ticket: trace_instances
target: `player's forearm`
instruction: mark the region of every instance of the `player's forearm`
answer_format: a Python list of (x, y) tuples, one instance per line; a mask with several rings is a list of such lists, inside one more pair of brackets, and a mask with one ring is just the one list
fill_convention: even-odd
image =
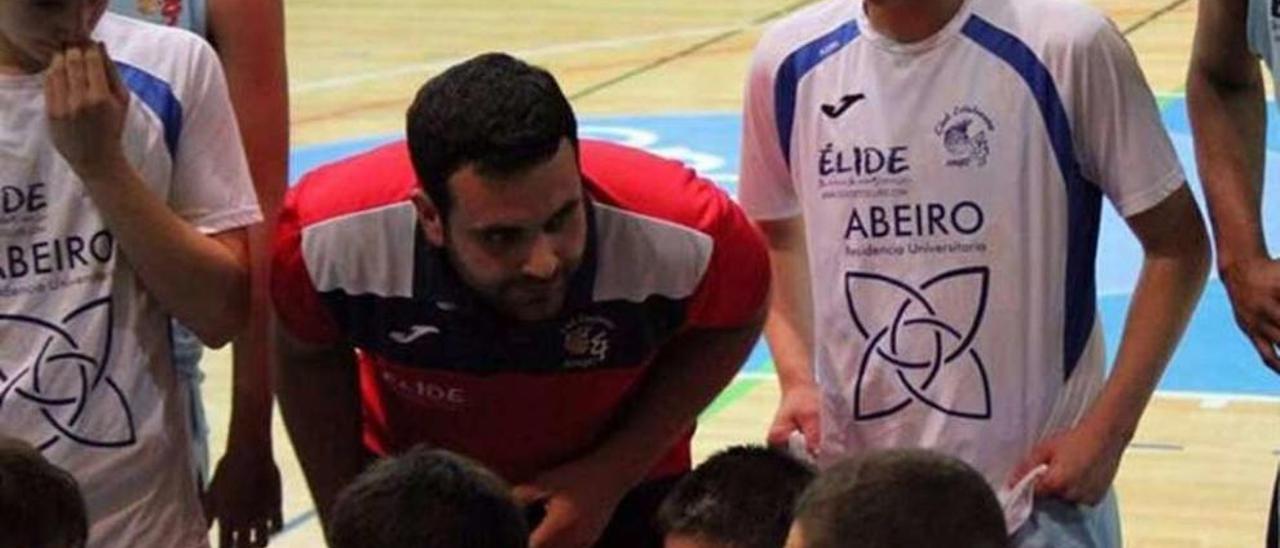
[(277, 395), (288, 432), (307, 481), (317, 511), (323, 521), (327, 519), (329, 509), (340, 490), (357, 476), (372, 458), (361, 442), (361, 411), (354, 353), (348, 348), (334, 348), (317, 351), (301, 350), (283, 333), (277, 336), (279, 370)]
[[(796, 311), (801, 307), (777, 293), (790, 292), (790, 288), (777, 288), (771, 298), (771, 304), (764, 330), (765, 336), (771, 352), (781, 388), (787, 390), (794, 386), (805, 386), (815, 384), (810, 341), (812, 337), (811, 321), (806, 314)], [(775, 267), (775, 279), (782, 280)]]
[(264, 224), (249, 228), (249, 244), (252, 260), (249, 317), (246, 327), (233, 343), (233, 398), (227, 449), (249, 448), (271, 452), (271, 423), (273, 394), (274, 348), (271, 331), (271, 310), (269, 292), (269, 245)]
[(180, 218), (157, 196), (146, 187), (139, 174), (122, 156), (98, 169), (80, 174), (85, 186), (122, 252), (123, 257), (137, 274), (150, 295), (169, 313), (193, 331), (208, 346), (221, 346), (242, 329), (247, 317), (250, 280), (248, 252), (244, 248), (243, 230), (238, 230), (215, 236), (204, 235)]
[(764, 329), (782, 389), (787, 390), (794, 386), (814, 385), (815, 381), (812, 360), (813, 334), (811, 283), (802, 221), (798, 218), (788, 220), (760, 222), (759, 226), (768, 246), (773, 283), (771, 289), (769, 310)]
[(1185, 234), (1186, 244), (1174, 254), (1147, 254), (1130, 306), (1121, 342), (1113, 369), (1099, 397), (1086, 418), (1104, 426), (1115, 440), (1125, 442), (1131, 439), (1153, 392), (1183, 334), (1202, 292), (1209, 267), (1208, 243), (1199, 219), (1188, 219)]
[(251, 175), (264, 215), (264, 224), (249, 230), (253, 285), (250, 298), (250, 318), (248, 326), (235, 341), (233, 365), (235, 372), (233, 404), (228, 446), (252, 446), (269, 452), (271, 448), (272, 356), (271, 336), (268, 330), (271, 306), (267, 288), (272, 228), (287, 185), (288, 141), (288, 119), (287, 80), (284, 55), (282, 10), (279, 2), (254, 0), (251, 5), (237, 5), (240, 0), (223, 0), (210, 7), (213, 32), (225, 69), (229, 93), (236, 115)]
[(1188, 104), (1193, 130), (1198, 170), (1206, 192), (1220, 267), (1245, 259), (1266, 257), (1266, 250), (1260, 219), (1260, 214), (1266, 119), (1264, 91), (1256, 61), (1249, 57), (1250, 68), (1234, 71), (1215, 70), (1213, 57), (1202, 59), (1198, 56), (1193, 62), (1188, 78)]
[(707, 407), (732, 379), (745, 361), (760, 333), (760, 321), (744, 327), (725, 329), (700, 329), (684, 332), (666, 344), (663, 351), (656, 357), (631, 406), (612, 431), (586, 458), (595, 460), (616, 471), (618, 478), (631, 485), (641, 480), (678, 439), (693, 426), (698, 414)]

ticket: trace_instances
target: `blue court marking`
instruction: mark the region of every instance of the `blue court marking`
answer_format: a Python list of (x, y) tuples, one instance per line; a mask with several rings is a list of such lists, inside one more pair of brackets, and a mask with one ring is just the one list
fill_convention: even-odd
[[(1186, 335), (1158, 388), (1163, 391), (1238, 396), (1280, 397), (1280, 378), (1263, 367), (1253, 348), (1237, 330), (1225, 291), (1219, 281), (1211, 280)], [(615, 116), (585, 117), (580, 122), (581, 136), (616, 141), (686, 162), (703, 175), (735, 194), (737, 190), (741, 123), (739, 115), (728, 113), (688, 113), (641, 116)], [(1140, 246), (1110, 205), (1103, 209), (1097, 268), (1098, 303), (1110, 360), (1115, 357), (1131, 293), (1138, 276), (1142, 254)], [(1269, 114), (1266, 178), (1268, 183), (1263, 207), (1267, 238), (1274, 256), (1280, 248), (1280, 153), (1280, 114), (1272, 104)], [(291, 180), (317, 166), (399, 138), (393, 135), (303, 147), (294, 151), (291, 161)], [(1184, 98), (1170, 98), (1161, 112), (1193, 189), (1203, 208), (1204, 202), (1195, 164)], [(771, 375), (768, 350), (761, 344), (752, 354), (743, 372), (748, 375)]]

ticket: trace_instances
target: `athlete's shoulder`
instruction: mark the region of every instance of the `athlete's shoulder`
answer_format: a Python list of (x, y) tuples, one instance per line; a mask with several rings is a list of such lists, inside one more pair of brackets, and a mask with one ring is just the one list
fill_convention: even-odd
[(600, 203), (637, 214), (703, 230), (728, 208), (737, 208), (727, 194), (712, 183), (700, 177), (690, 168), (681, 162), (664, 158), (636, 148), (599, 141), (585, 140), (580, 143), (582, 169), (589, 192)]
[(754, 65), (773, 67), (780, 65), (785, 58), (809, 44), (842, 28), (856, 29), (856, 16), (859, 2), (847, 0), (826, 0), (799, 10), (768, 26), (756, 46), (754, 56)]
[(417, 186), (417, 179), (410, 160), (406, 143), (402, 139), (359, 154), (324, 165), (309, 172), (288, 192), (285, 205), (303, 226), (338, 217), (402, 203), (409, 199)]
[(217, 57), (211, 47), (203, 38), (187, 30), (147, 22), (108, 12), (103, 15), (94, 31), (94, 37), (104, 43), (112, 59), (151, 72), (171, 73), (189, 66), (195, 62), (204, 61), (203, 57)]
[(741, 326), (754, 315), (768, 288), (768, 255), (759, 234), (729, 195), (681, 163), (629, 147), (585, 140), (580, 148), (584, 175), (588, 190), (599, 205), (595, 217), (599, 252), (595, 299), (641, 302), (656, 294), (682, 299), (690, 297), (689, 314), (690, 324), (705, 327)]

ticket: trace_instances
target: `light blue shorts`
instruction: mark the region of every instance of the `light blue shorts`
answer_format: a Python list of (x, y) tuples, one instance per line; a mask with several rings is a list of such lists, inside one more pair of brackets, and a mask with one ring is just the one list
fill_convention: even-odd
[(203, 345), (195, 334), (174, 321), (171, 329), (173, 360), (180, 389), (187, 390), (189, 405), (191, 451), (197, 479), (202, 490), (209, 479), (209, 451), (208, 444), (209, 430), (200, 387), (205, 376), (198, 365), (203, 352)]
[(1012, 538), (1012, 545), (1019, 548), (1117, 548), (1123, 545), (1118, 510), (1114, 488), (1110, 488), (1100, 503), (1094, 506), (1071, 503), (1051, 498), (1038, 498), (1028, 519)]

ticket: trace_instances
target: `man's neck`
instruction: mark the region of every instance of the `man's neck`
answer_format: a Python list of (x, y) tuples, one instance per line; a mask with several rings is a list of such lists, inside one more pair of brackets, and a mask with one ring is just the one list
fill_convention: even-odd
[(866, 0), (863, 5), (868, 19), (875, 30), (886, 37), (901, 43), (912, 43), (924, 40), (937, 33), (951, 21), (963, 4), (963, 0)]

